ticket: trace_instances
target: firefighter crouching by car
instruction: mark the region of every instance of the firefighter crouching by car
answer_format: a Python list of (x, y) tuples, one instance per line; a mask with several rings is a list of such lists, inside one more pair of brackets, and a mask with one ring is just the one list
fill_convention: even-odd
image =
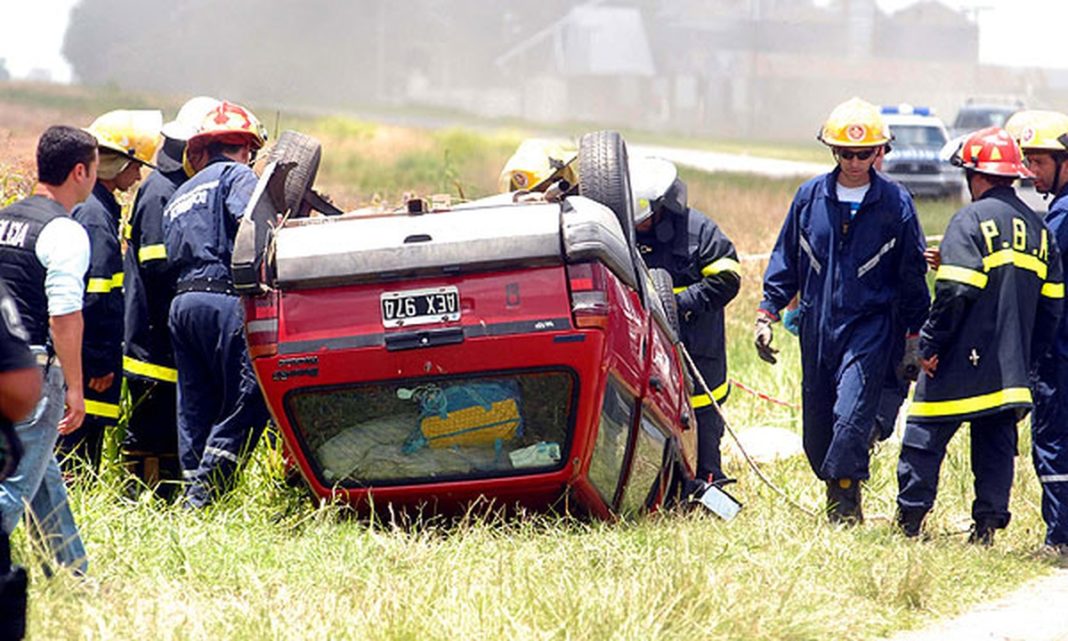
[(183, 165), (186, 142), (196, 131), (207, 112), (219, 105), (218, 99), (197, 96), (189, 100), (179, 110), (176, 119), (162, 126), (163, 141), (157, 157), (157, 168), (148, 175), (138, 190), (127, 231), (127, 248), (124, 256), (125, 330), (123, 363), (132, 405), (122, 446), (123, 458), (132, 473), (161, 497), (170, 498), (181, 478), (178, 456), (176, 413), (177, 402), (176, 387), (178, 377), (167, 322), (175, 287), (173, 276), (167, 269), (167, 258), (163, 235), (163, 211), (170, 197), (192, 174), (192, 169)]
[(1015, 142), (1004, 130), (992, 126), (969, 135), (951, 161), (964, 168), (973, 202), (953, 215), (941, 244), (941, 263), (936, 276), (934, 304), (921, 332), (920, 349), (922, 368), (903, 437), (898, 469), (897, 522), (907, 536), (917, 536), (936, 496), (939, 472), (948, 443), (963, 421), (970, 422), (971, 461), (976, 495), (972, 507), (972, 542), (990, 544), (995, 531), (1010, 523), (1009, 501), (1017, 442), (1016, 422), (1032, 408), (1029, 374), (1035, 362), (1052, 344), (1064, 297), (1061, 257), (1055, 241), (1043, 221), (1018, 198), (1012, 186), (1014, 179), (1030, 176)]
[(776, 363), (772, 324), (796, 293), (800, 294), (799, 331), (802, 365), (803, 445), (812, 469), (827, 486), (828, 516), (833, 523), (862, 521), (860, 482), (869, 478), (869, 446), (878, 405), (894, 343), (895, 314), (912, 341), (927, 314), (929, 295), (925, 279), (924, 240), (911, 197), (904, 189), (877, 173), (873, 167), (879, 150), (891, 139), (878, 108), (856, 97), (836, 107), (820, 131), (819, 140), (831, 148), (837, 163), (835, 170), (802, 184), (795, 196), (769, 260), (755, 326), (755, 345), (762, 360)]
[[(1038, 360), (1032, 384), (1034, 408), (1031, 418), (1033, 463), (1042, 488), (1041, 510), (1046, 526), (1045, 544), (1048, 550), (1063, 555), (1068, 555), (1068, 314), (1062, 314), (1052, 348), (1043, 359)], [(1006, 130), (1018, 140), (1029, 169), (1033, 173), (1036, 191), (1053, 196), (1045, 220), (1061, 253), (1063, 275), (1068, 266), (1068, 200), (1068, 114), (1046, 111), (1025, 111), (1016, 113), (1006, 124)]]
[(727, 480), (721, 465), (720, 445), (724, 430), (723, 419), (712, 403), (722, 404), (729, 394), (725, 345), (724, 307), (738, 294), (741, 282), (740, 269), (733, 243), (707, 215), (688, 206), (687, 185), (678, 177), (675, 165), (659, 158), (633, 158), (630, 165), (631, 183), (636, 201), (635, 218), (636, 236), (639, 250), (648, 267), (666, 269), (673, 279), (678, 311), (681, 339), (711, 391), (711, 397), (702, 390), (691, 398), (697, 420), (698, 456), (696, 478), (715, 483)]
[(73, 218), (85, 228), (90, 240), (90, 260), (85, 291), (82, 362), (85, 391), (86, 416), (81, 430), (60, 437), (58, 444), (64, 469), (69, 473), (86, 463), (92, 471), (98, 469), (105, 431), (117, 425), (122, 380), (123, 302), (123, 261), (119, 229), (123, 210), (114, 193), (128, 191), (141, 179), (141, 166), (150, 166), (158, 146), (163, 114), (152, 110), (119, 110), (106, 113), (95, 120), (88, 129), (98, 140), (100, 158), (96, 182), (89, 198), (72, 212)]
[(267, 138), (265, 130), (253, 114), (239, 105), (224, 101), (205, 116), (198, 132), (187, 141), (186, 158), (197, 173), (176, 191), (164, 211), (163, 229), (168, 265), (176, 278), (176, 294), (170, 306), (169, 326), (178, 373), (178, 429), (179, 458), (186, 485), (183, 505), (194, 508), (204, 507), (229, 488), (244, 454), (255, 446), (269, 416), (252, 369), (243, 332), (243, 310), (232, 284), (230, 266), (237, 226), (258, 180), (250, 165)]

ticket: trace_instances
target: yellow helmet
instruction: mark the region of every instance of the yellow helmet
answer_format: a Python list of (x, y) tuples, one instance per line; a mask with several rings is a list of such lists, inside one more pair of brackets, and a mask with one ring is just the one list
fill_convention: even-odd
[(876, 147), (890, 143), (891, 135), (878, 107), (859, 98), (855, 97), (836, 106), (822, 127), (817, 139), (827, 145), (834, 147)]
[(520, 190), (536, 191), (551, 178), (563, 178), (572, 184), (576, 183), (572, 162), (577, 156), (577, 151), (573, 146), (565, 142), (539, 139), (530, 139), (522, 142), (515, 153), (510, 157), (500, 174), (498, 182), (499, 191), (503, 193)]
[(162, 112), (158, 110), (115, 110), (101, 115), (86, 130), (95, 136), (99, 146), (145, 165), (152, 167), (152, 161), (160, 144), (161, 136), (160, 132), (163, 124)]
[(1038, 151), (1061, 152), (1068, 151), (1068, 115), (1059, 112), (1039, 110), (1028, 110), (1015, 113), (1006, 123), (1005, 128), (1013, 138), (1017, 140), (1023, 151)]

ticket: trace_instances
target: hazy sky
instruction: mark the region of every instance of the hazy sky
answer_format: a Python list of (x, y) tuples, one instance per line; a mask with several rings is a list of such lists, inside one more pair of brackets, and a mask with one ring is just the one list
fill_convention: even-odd
[[(1054, 44), (1063, 38), (1063, 30), (1068, 23), (1068, 3), (1063, 0), (941, 0), (948, 5), (978, 11), (980, 30), (980, 60), (986, 63), (1019, 66), (1040, 66), (1068, 68), (1068, 55), (1063, 54)], [(70, 70), (60, 53), (69, 10), (78, 0), (0, 0), (0, 58), (6, 59), (7, 67), (14, 77), (24, 77), (34, 69), (47, 69), (56, 81), (70, 81)], [(876, 0), (882, 9), (892, 11), (911, 4), (918, 0)]]

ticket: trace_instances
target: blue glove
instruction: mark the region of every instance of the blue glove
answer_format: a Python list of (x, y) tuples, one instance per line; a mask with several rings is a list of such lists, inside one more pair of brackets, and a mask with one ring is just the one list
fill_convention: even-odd
[(796, 336), (799, 335), (800, 326), (799, 325), (799, 308), (795, 308), (793, 309), (787, 309), (782, 316), (782, 322), (785, 329), (792, 334)]

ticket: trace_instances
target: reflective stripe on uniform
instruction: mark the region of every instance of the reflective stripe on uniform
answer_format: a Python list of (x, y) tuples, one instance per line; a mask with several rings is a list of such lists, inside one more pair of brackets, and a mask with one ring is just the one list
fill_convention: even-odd
[(812, 249), (806, 238), (803, 236), (799, 236), (799, 245), (808, 257), (814, 271), (818, 274), (820, 273), (822, 268), (819, 262), (816, 258)]
[(896, 244), (896, 238), (892, 238), (880, 248), (876, 254), (858, 268), (857, 277), (859, 278), (875, 267), (880, 261), (883, 256), (894, 248)]
[(988, 281), (988, 276), (981, 272), (958, 266), (942, 264), (938, 269), (936, 275), (936, 280), (946, 280), (958, 282), (970, 285), (980, 289), (984, 289)]
[(740, 265), (737, 260), (727, 257), (723, 257), (705, 266), (701, 271), (702, 276), (706, 277), (715, 275), (726, 272), (740, 273)]
[(167, 382), (173, 383), (177, 383), (177, 370), (174, 368), (158, 365), (135, 359), (129, 356), (123, 356), (123, 367), (125, 371), (131, 374), (147, 377)]
[(1041, 483), (1068, 482), (1068, 474), (1056, 474), (1052, 475), (1040, 475), (1039, 479)]
[(123, 287), (124, 277), (124, 272), (117, 272), (110, 278), (90, 278), (87, 284), (86, 293), (99, 294), (108, 293), (115, 289)]
[(208, 446), (204, 447), (204, 454), (206, 455), (210, 454), (218, 458), (223, 458), (234, 463), (239, 463), (238, 457), (229, 451), (219, 448)]
[(167, 257), (166, 252), (166, 248), (164, 244), (156, 244), (152, 245), (148, 245), (140, 248), (137, 255), (139, 263), (144, 263), (153, 260), (164, 259)]
[(117, 419), (120, 413), (119, 405), (115, 404), (87, 399), (85, 399), (85, 409), (87, 414), (108, 418)]
[(1050, 298), (1064, 298), (1065, 288), (1063, 283), (1052, 283), (1048, 282), (1042, 285), (1041, 295)]
[(926, 417), (951, 416), (993, 409), (1006, 404), (1032, 403), (1031, 391), (1027, 388), (1008, 388), (994, 392), (967, 398), (937, 401), (928, 401), (912, 402), (909, 411), (909, 416)]
[(1044, 281), (1047, 275), (1047, 265), (1035, 256), (1011, 249), (1003, 249), (988, 255), (983, 258), (983, 263), (984, 269), (988, 271), (997, 267), (1007, 265), (1011, 265), (1034, 272)]
[[(723, 384), (712, 390), (712, 398), (716, 403), (720, 403), (725, 399), (728, 394), (730, 386), (729, 381), (725, 381)], [(712, 401), (707, 393), (691, 396), (691, 404), (694, 409), (699, 409), (711, 405)]]

